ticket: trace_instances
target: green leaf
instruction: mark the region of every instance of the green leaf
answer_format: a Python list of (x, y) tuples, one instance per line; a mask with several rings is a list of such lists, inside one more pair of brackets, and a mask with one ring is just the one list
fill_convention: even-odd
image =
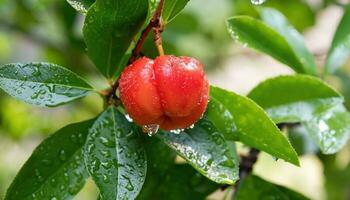
[(242, 43), (249, 46), (249, 47), (267, 54), (271, 56), (281, 62), (287, 65), (299, 73), (308, 73), (308, 67), (301, 62), (298, 56), (289, 43), (284, 37), (272, 28), (263, 22), (248, 16), (238, 16), (227, 19), (227, 24), (228, 30), (233, 38)]
[(170, 132), (160, 132), (157, 136), (161, 138), (168, 146), (174, 150), (199, 172), (210, 179), (218, 183), (227, 184), (234, 184), (238, 177), (238, 167), (239, 163), (234, 144), (227, 143), (222, 135), (217, 130), (209, 120), (205, 118), (196, 123), (192, 129), (186, 129), (178, 134)]
[(313, 141), (309, 135), (309, 134), (305, 127), (301, 125), (293, 125), (293, 126), (287, 128), (288, 133), (288, 137), (292, 145), (297, 152), (299, 156), (302, 155), (312, 154), (316, 154), (317, 153), (319, 149), (315, 142)]
[(299, 61), (303, 64), (304, 70), (307, 74), (311, 74), (315, 75), (317, 74), (316, 70), (317, 70), (314, 58), (313, 56), (306, 47), (303, 36), (292, 26), (289, 23), (285, 17), (278, 11), (274, 9), (270, 8), (261, 8), (260, 13), (263, 21), (274, 29), (285, 38), (290, 46), (298, 57)]
[(298, 122), (301, 120), (307, 120), (313, 118), (313, 113), (318, 109), (323, 109), (324, 105), (335, 105), (343, 102), (343, 99), (338, 92), (337, 92), (321, 80), (320, 79), (305, 75), (295, 75), (290, 76), (281, 76), (269, 79), (261, 83), (250, 92), (248, 96), (268, 112), (269, 116), (277, 123), (286, 122)]
[(162, 13), (162, 18), (164, 22), (164, 24), (166, 24), (168, 23), (176, 17), (184, 8), (189, 1), (190, 0), (164, 0), (164, 5)]
[[(214, 109), (209, 109), (208, 115), (212, 120), (210, 112), (215, 111), (220, 112), (225, 116), (221, 119), (223, 120), (231, 119), (227, 123), (234, 123), (237, 133), (235, 133), (233, 130), (231, 134), (237, 134), (241, 142), (247, 145), (258, 149), (296, 165), (299, 165), (298, 157), (292, 146), (269, 117), (267, 115), (263, 109), (261, 108), (251, 100), (247, 98), (214, 86), (210, 88), (211, 103), (210, 107), (214, 107)], [(227, 135), (230, 132), (226, 132)]]
[[(218, 185), (206, 178), (196, 171), (189, 165), (185, 164), (180, 165), (172, 165), (168, 172), (166, 176), (160, 177), (156, 172), (152, 173), (150, 179), (153, 179), (153, 188), (146, 184), (144, 190), (137, 199), (144, 200), (164, 199), (171, 200), (205, 200), (207, 196), (213, 192), (218, 189), (219, 185)], [(146, 189), (148, 193), (146, 195)]]
[(175, 151), (171, 149), (157, 137), (153, 137), (151, 138), (147, 137), (145, 146), (147, 153), (147, 157), (148, 167), (146, 181), (137, 199), (144, 200), (162, 199), (173, 200), (183, 199), (184, 200), (191, 200), (195, 199), (198, 200), (203, 199), (218, 188), (217, 184), (204, 177), (189, 165), (185, 164), (175, 164), (175, 159), (176, 155)]
[(85, 168), (82, 151), (89, 129), (93, 123), (93, 120), (91, 120), (66, 126), (45, 140), (36, 148), (31, 156), (23, 166), (8, 190), (5, 200), (50, 199), (72, 199), (80, 190), (84, 186), (85, 182), (88, 177), (88, 174)]
[(88, 12), (88, 10), (95, 1), (96, 0), (66, 0), (73, 8), (80, 12), (84, 14)]
[(18, 64), (8, 64), (0, 66), (0, 86), (5, 92), (14, 97), (27, 103), (41, 106), (54, 107), (78, 99), (87, 95), (92, 89), (90, 85), (85, 82), (82, 78), (67, 69), (54, 64), (46, 63), (30, 63), (22, 64), (16, 63)]
[[(302, 31), (309, 27), (313, 26), (315, 23), (315, 12), (313, 8), (309, 4), (303, 0), (282, 0), (284, 1), (276, 0), (268, 0), (262, 5), (276, 9), (282, 13), (290, 22), (293, 26), (297, 28), (297, 30)], [(251, 1), (241, 0), (233, 0), (234, 5), (233, 10), (234, 15), (247, 15), (258, 18), (259, 16), (257, 9), (262, 6), (252, 6)], [(299, 12), (295, 12), (296, 9)]]
[(145, 179), (147, 166), (145, 151), (135, 128), (122, 114), (113, 107), (110, 107), (101, 114), (94, 124), (90, 131), (84, 150), (84, 156), (86, 165), (88, 170), (99, 189), (102, 199), (106, 200), (125, 199), (135, 199), (141, 189)]
[(344, 9), (344, 14), (339, 24), (333, 39), (332, 44), (327, 56), (325, 67), (324, 66), (325, 73), (333, 73), (343, 65), (346, 61), (349, 56), (350, 52), (350, 4)]
[(301, 194), (300, 194), (285, 187), (273, 184), (253, 175), (250, 175), (244, 179), (243, 180), (240, 184), (240, 185), (235, 195), (235, 199), (238, 200), (254, 200), (267, 199), (290, 200), (306, 200), (310, 199), (306, 197)]
[(342, 105), (344, 101), (343, 97), (333, 89), (325, 83), (318, 79), (313, 77), (302, 75), (294, 76), (282, 76), (275, 78), (269, 79), (260, 84), (252, 90), (248, 96), (265, 109), (271, 118), (277, 123), (281, 123), (302, 122), (305, 126), (309, 134), (318, 145), (324, 154), (334, 153), (340, 150), (345, 144), (350, 135), (350, 115)]
[(88, 11), (83, 28), (84, 37), (88, 50), (88, 54), (97, 67), (106, 77), (111, 78), (114, 74), (118, 67), (125, 67), (119, 65), (123, 57), (131, 43), (134, 37), (137, 33), (146, 19), (148, 10), (148, 0), (97, 0)]

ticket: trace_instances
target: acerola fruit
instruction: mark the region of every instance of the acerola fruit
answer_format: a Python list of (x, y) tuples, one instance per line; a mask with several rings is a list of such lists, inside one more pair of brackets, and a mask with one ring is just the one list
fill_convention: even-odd
[(131, 118), (139, 125), (151, 125), (158, 124), (162, 130), (166, 130), (183, 129), (188, 127), (195, 123), (204, 114), (208, 102), (209, 92), (209, 85), (201, 64), (198, 60), (188, 57), (178, 57), (167, 55), (158, 57), (154, 60), (144, 57), (139, 59), (126, 68), (122, 73), (119, 82), (120, 98)]

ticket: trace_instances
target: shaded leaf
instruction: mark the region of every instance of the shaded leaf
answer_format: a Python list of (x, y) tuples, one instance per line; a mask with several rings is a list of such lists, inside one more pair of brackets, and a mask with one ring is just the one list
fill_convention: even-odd
[(95, 1), (96, 0), (66, 0), (73, 8), (80, 12), (85, 14), (91, 6)]
[(267, 199), (290, 200), (306, 200), (310, 199), (306, 197), (301, 194), (300, 194), (285, 187), (273, 184), (253, 175), (250, 175), (244, 179), (243, 180), (240, 184), (240, 185), (235, 195), (235, 199), (238, 200), (254, 200)]
[[(250, 99), (222, 89), (217, 87), (212, 86), (210, 90), (211, 101), (210, 102), (212, 109), (208, 110), (208, 115), (211, 120), (213, 119), (211, 112), (219, 112), (223, 114), (222, 120), (228, 121), (227, 124), (234, 123), (236, 130), (230, 133), (233, 134), (237, 134), (241, 142), (247, 145), (258, 149), (296, 165), (299, 165), (299, 161), (296, 153), (287, 139), (280, 131), (270, 118), (267, 115), (262, 108), (261, 108)], [(227, 130), (224, 134), (230, 134)], [(214, 116), (219, 116), (219, 114), (215, 114)]]
[(324, 66), (325, 73), (333, 73), (338, 69), (345, 63), (349, 56), (350, 52), (350, 4), (344, 9), (344, 14), (339, 24), (333, 39), (332, 44), (327, 56), (325, 67)]
[(54, 64), (46, 63), (32, 63), (22, 64), (16, 63), (18, 64), (8, 64), (0, 66), (0, 86), (5, 92), (14, 97), (27, 103), (42, 106), (47, 106), (49, 107), (58, 106), (80, 98), (86, 96), (93, 88), (80, 77), (67, 69)]
[(102, 199), (106, 200), (125, 199), (135, 199), (141, 189), (145, 179), (147, 166), (145, 151), (135, 128), (122, 114), (113, 107), (110, 107), (98, 117), (90, 131), (84, 150), (84, 156), (86, 165), (88, 170), (99, 189)]
[(298, 58), (301, 64), (303, 64), (304, 70), (307, 74), (311, 74), (316, 75), (316, 66), (315, 61), (313, 56), (306, 47), (303, 36), (292, 26), (289, 23), (285, 17), (281, 13), (274, 9), (270, 8), (261, 8), (260, 11), (261, 17), (263, 21), (274, 29), (285, 38), (290, 46), (294, 51)]
[(189, 1), (190, 0), (164, 0), (164, 4), (162, 14), (162, 18), (165, 24), (169, 23), (169, 22), (177, 16), (184, 8)]
[(8, 190), (5, 199), (8, 200), (47, 199), (72, 199), (80, 190), (84, 186), (85, 182), (89, 175), (85, 169), (82, 151), (89, 129), (93, 123), (93, 120), (91, 120), (66, 126), (45, 140), (36, 148), (31, 156), (21, 169)]
[(340, 150), (345, 144), (350, 135), (350, 115), (346, 110), (343, 105), (344, 100), (342, 96), (325, 83), (318, 79), (313, 77), (302, 75), (294, 76), (282, 76), (275, 78), (269, 79), (260, 84), (252, 90), (249, 96), (251, 98), (266, 110), (270, 117), (277, 123), (281, 123), (302, 122), (305, 126), (309, 134), (318, 145), (322, 152), (327, 154), (334, 153)]
[(228, 144), (222, 136), (208, 119), (204, 118), (197, 122), (192, 129), (187, 129), (178, 134), (162, 131), (157, 136), (163, 140), (169, 147), (173, 149), (200, 173), (212, 180), (218, 183), (229, 184), (233, 184), (238, 178), (238, 167), (239, 163), (234, 144)]
[(138, 199), (147, 200), (159, 199), (176, 200), (194, 200), (192, 199), (201, 200), (205, 200), (208, 195), (216, 190), (220, 186), (203, 176), (190, 166), (191, 165), (183, 164), (181, 165), (172, 165), (168, 172), (166, 176), (162, 177), (157, 177), (157, 172), (150, 174), (150, 175), (154, 182), (154, 187), (146, 188), (150, 185), (145, 185), (145, 189), (149, 190), (148, 196), (144, 195), (146, 193), (141, 193)]
[(195, 200), (205, 199), (206, 196), (218, 188), (217, 184), (204, 177), (189, 165), (185, 164), (175, 164), (175, 159), (176, 155), (175, 151), (171, 149), (164, 143), (156, 137), (148, 138), (147, 137), (145, 146), (147, 153), (147, 159), (148, 167), (146, 181), (137, 199), (147, 200), (160, 199), (176, 200), (181, 199), (187, 200), (197, 199)]
[(293, 49), (286, 39), (280, 34), (272, 28), (263, 22), (248, 16), (238, 16), (227, 19), (227, 23), (228, 31), (234, 39), (252, 48), (267, 54), (271, 56), (281, 62), (287, 65), (299, 73), (308, 73), (307, 69), (309, 69), (299, 60), (298, 56)]
[(119, 65), (123, 57), (131, 43), (133, 38), (137, 33), (146, 19), (148, 10), (148, 0), (97, 0), (89, 10), (86, 17), (83, 29), (84, 37), (88, 50), (88, 55), (102, 73), (104, 75), (109, 78), (113, 77), (114, 74), (118, 67), (125, 67)]

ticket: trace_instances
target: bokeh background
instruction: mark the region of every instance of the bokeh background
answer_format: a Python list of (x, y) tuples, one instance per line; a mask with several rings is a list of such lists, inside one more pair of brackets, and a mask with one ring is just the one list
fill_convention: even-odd
[[(173, 21), (167, 26), (163, 36), (165, 50), (167, 54), (184, 55), (195, 57), (199, 59), (204, 63), (211, 84), (225, 88), (241, 94), (246, 94), (256, 85), (264, 79), (282, 74), (293, 74), (292, 70), (269, 57), (246, 48), (232, 40), (226, 30), (225, 21), (230, 16), (242, 14), (257, 17), (250, 0), (191, 0), (185, 10)], [(107, 87), (106, 82), (94, 67), (87, 57), (81, 30), (85, 17), (74, 10), (63, 0), (0, 0), (0, 64), (19, 62), (41, 61), (52, 62), (69, 68), (73, 71), (80, 74), (96, 87), (102, 89)], [(25, 104), (12, 98), (0, 90), (0, 199), (3, 199), (5, 192), (15, 175), (37, 145), (46, 137), (60, 128), (72, 122), (76, 122), (96, 116), (102, 109), (102, 101), (98, 96), (93, 95), (81, 100), (61, 107), (48, 109), (35, 107)], [(317, 153), (317, 149), (303, 136), (303, 129), (294, 129), (295, 134), (292, 139), (301, 157), (301, 167), (298, 168), (282, 161), (275, 161), (272, 157), (265, 154), (261, 154), (254, 170), (256, 174), (272, 182), (283, 185), (302, 193), (313, 199), (321, 200), (326, 199), (337, 200), (350, 199), (350, 149), (349, 145), (336, 155), (324, 156)], [(281, 11), (289, 20), (305, 37), (307, 45), (316, 57), (318, 65), (322, 66), (333, 35), (343, 12), (342, 5), (350, 2), (346, 0), (268, 0), (262, 5), (273, 7)], [(349, 62), (342, 68), (334, 76), (326, 80), (345, 95), (348, 109), (350, 105), (350, 64)], [(91, 180), (75, 199), (80, 200), (96, 199), (97, 191)], [(157, 53), (150, 37), (146, 43), (142, 52), (149, 57), (155, 57)], [(208, 199), (221, 199), (223, 194), (216, 192)]]

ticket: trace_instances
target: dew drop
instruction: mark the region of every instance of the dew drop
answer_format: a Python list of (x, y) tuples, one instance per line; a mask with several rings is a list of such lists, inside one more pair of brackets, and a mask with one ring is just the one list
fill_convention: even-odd
[(155, 135), (156, 134), (157, 134), (159, 127), (159, 125), (157, 124), (149, 124), (151, 125), (146, 125), (142, 126), (142, 128), (143, 132), (147, 133), (150, 137)]
[(255, 5), (259, 5), (263, 4), (266, 0), (251, 0), (251, 3)]
[(63, 149), (59, 151), (59, 155), (58, 156), (61, 161), (63, 161), (67, 160), (67, 156), (65, 151)]

